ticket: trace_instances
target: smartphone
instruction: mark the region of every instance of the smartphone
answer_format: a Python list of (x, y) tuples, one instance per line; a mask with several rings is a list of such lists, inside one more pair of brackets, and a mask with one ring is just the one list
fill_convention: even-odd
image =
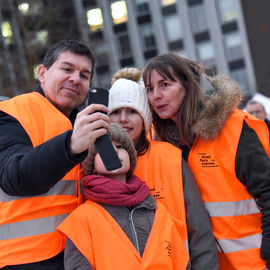
[[(95, 144), (95, 146), (107, 171), (110, 171), (115, 170), (123, 166), (118, 156), (112, 143), (108, 133), (96, 139)], [(104, 88), (97, 87), (89, 90), (88, 101), (88, 105), (93, 104), (102, 104), (106, 106), (108, 106), (109, 95), (109, 91), (108, 90)]]
[(88, 99), (88, 105), (93, 104), (102, 104), (106, 106), (106, 107), (108, 106), (109, 96), (109, 92), (106, 88), (94, 87), (89, 90)]

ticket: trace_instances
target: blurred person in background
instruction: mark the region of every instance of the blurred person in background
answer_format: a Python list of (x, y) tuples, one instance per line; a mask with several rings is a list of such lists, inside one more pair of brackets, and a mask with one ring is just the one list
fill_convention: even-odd
[(249, 100), (247, 103), (245, 108), (248, 113), (264, 121), (268, 127), (269, 131), (270, 129), (270, 122), (267, 118), (267, 114), (265, 108), (263, 104), (255, 100)]

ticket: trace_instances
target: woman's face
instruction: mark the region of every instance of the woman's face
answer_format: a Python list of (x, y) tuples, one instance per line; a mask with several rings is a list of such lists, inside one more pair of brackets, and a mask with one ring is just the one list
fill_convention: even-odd
[(153, 70), (151, 73), (151, 81), (146, 85), (146, 89), (148, 97), (149, 102), (158, 116), (162, 119), (172, 119), (175, 123), (177, 120), (179, 110), (186, 93), (186, 89), (177, 78), (176, 81), (172, 81), (167, 78), (162, 77), (157, 71)]
[(125, 108), (127, 107), (123, 108), (120, 108), (113, 111), (109, 116), (112, 122), (120, 124), (128, 133), (131, 140), (134, 142), (138, 139), (141, 134), (141, 132), (144, 132), (143, 129), (144, 124), (141, 115), (135, 110), (131, 108)]

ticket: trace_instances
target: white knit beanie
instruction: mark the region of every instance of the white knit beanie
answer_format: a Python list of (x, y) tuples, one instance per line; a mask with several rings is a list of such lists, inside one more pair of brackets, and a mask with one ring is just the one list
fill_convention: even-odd
[(147, 134), (150, 128), (152, 121), (152, 117), (148, 101), (146, 92), (144, 88), (143, 82), (138, 83), (132, 80), (122, 78), (115, 80), (109, 91), (109, 103), (108, 107), (111, 114), (115, 110), (120, 108), (124, 108), (126, 107), (131, 108), (137, 111), (141, 116), (143, 118), (145, 130), (145, 134)]

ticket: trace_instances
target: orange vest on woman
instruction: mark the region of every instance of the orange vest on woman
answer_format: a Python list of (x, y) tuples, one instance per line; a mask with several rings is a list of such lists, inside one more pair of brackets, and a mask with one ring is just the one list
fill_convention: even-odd
[(95, 270), (133, 270), (137, 269), (146, 270), (171, 270), (175, 269), (182, 270), (186, 269), (189, 260), (189, 256), (184, 243), (182, 224), (172, 219), (165, 207), (161, 204), (158, 204), (152, 229), (145, 247), (144, 253), (142, 258), (130, 240), (118, 224), (108, 212), (100, 205), (92, 201), (87, 201), (79, 207), (65, 220), (56, 228), (69, 237), (78, 249), (87, 259)]
[[(11, 196), (7, 194), (0, 188), (0, 268), (9, 265), (14, 265), (23, 264), (45, 260), (54, 256), (61, 252), (64, 248), (65, 243), (64, 238), (56, 229), (61, 221), (80, 204), (79, 178), (81, 179), (80, 167), (76, 166), (60, 181), (46, 193), (34, 196), (24, 197)], [(35, 92), (18, 96), (7, 101), (0, 102), (0, 110), (16, 118), (28, 134), (34, 147), (72, 128), (71, 121), (58, 110), (44, 97), (40, 94)]]
[(243, 122), (244, 121), (255, 130), (269, 156), (269, 135), (265, 123), (251, 116), (240, 110), (236, 110), (230, 117), (225, 124), (222, 131), (216, 139), (211, 141), (204, 141), (196, 138), (188, 157), (188, 163), (195, 177), (211, 219), (212, 226), (219, 250), (220, 270), (262, 270), (265, 266), (265, 261), (260, 258), (261, 234), (261, 214), (254, 198), (248, 192), (243, 184), (237, 179), (235, 171), (235, 165), (236, 153), (241, 133)]
[[(187, 240), (186, 217), (184, 198), (182, 174), (182, 159), (181, 161), (182, 154), (181, 150), (166, 142), (154, 141), (150, 141), (150, 146), (147, 152), (143, 155), (138, 157), (137, 164), (134, 174), (144, 181), (145, 181), (149, 188), (153, 197), (163, 203), (172, 215), (179, 219), (184, 224), (186, 233), (185, 239)], [(188, 242), (185, 242), (188, 246)]]

